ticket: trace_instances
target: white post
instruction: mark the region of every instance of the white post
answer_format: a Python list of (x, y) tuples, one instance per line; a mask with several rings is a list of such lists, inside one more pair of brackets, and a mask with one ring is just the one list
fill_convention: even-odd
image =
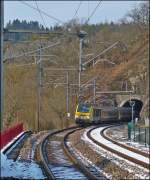
[(134, 123), (133, 120), (133, 105), (132, 108), (132, 123)]
[(135, 101), (130, 100), (130, 105), (132, 108), (132, 122), (134, 129), (134, 141), (135, 139), (135, 128), (134, 115), (134, 108), (133, 110), (135, 103)]

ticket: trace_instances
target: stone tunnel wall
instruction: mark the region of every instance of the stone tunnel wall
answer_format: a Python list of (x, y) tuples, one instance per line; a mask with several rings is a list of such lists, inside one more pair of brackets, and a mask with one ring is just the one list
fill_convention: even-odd
[[(132, 94), (131, 99), (136, 99), (142, 101), (143, 105), (141, 110), (140, 112), (140, 116), (143, 122), (143, 124), (144, 122), (145, 124), (144, 119), (148, 117), (150, 120), (149, 113), (150, 108), (149, 105), (149, 97), (148, 97), (144, 95), (133, 95)], [(117, 95), (116, 98), (118, 106), (120, 106), (120, 107), (124, 105), (126, 102), (130, 100), (130, 95)]]

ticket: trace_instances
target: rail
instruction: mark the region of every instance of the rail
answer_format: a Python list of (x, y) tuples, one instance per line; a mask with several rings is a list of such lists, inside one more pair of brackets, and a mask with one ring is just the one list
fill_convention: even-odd
[(149, 157), (149, 154), (145, 152), (139, 150), (132, 147), (118, 142), (107, 136), (105, 133), (106, 130), (110, 128), (108, 127), (106, 127), (106, 128), (102, 130), (102, 133), (103, 137), (109, 141), (110, 141), (119, 146), (134, 152), (146, 157)]
[[(76, 164), (81, 170), (89, 179), (94, 179), (92, 180), (97, 179), (99, 179), (92, 173), (91, 173), (83, 163), (76, 159), (72, 152), (70, 151), (68, 146), (67, 143), (68, 136), (76, 131), (77, 130), (72, 130), (74, 131), (71, 131), (64, 136), (63, 147), (63, 148), (67, 155), (72, 161), (72, 163), (73, 161), (75, 165)], [(80, 129), (82, 129), (81, 127)]]
[(49, 137), (61, 132), (71, 129), (77, 128), (76, 127), (75, 125), (74, 127), (66, 128), (61, 130), (57, 130), (48, 134), (44, 139), (41, 144), (40, 149), (40, 157), (44, 167), (45, 171), (46, 174), (48, 178), (53, 179), (55, 179), (55, 176), (51, 170), (48, 165), (48, 158), (46, 154), (44, 153), (45, 151), (46, 144)]
[[(107, 144), (105, 144), (96, 140), (91, 136), (91, 132), (95, 129), (97, 128), (98, 127), (90, 129), (87, 133), (88, 138), (94, 142), (96, 144), (109, 151), (119, 156), (132, 162), (142, 166), (145, 168), (149, 168), (149, 164), (148, 164), (145, 162), (140, 160), (127, 155), (127, 154), (120, 152), (115, 149), (110, 147), (111, 146), (107, 146)], [(102, 131), (101, 130), (100, 134), (103, 138), (103, 135), (104, 131)], [(144, 155), (143, 157), (145, 157)]]

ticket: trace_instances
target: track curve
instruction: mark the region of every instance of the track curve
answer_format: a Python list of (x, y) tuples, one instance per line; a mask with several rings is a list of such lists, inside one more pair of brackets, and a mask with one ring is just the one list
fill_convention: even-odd
[[(132, 151), (133, 148), (129, 149), (125, 148), (127, 147), (122, 146), (119, 144), (113, 141), (109, 138), (106, 138), (105, 140), (106, 135), (105, 137), (104, 133), (107, 128), (110, 128), (110, 126), (106, 126), (108, 127), (98, 127), (90, 129), (87, 133), (88, 138), (94, 142), (94, 143), (115, 154), (138, 165), (143, 166), (145, 168), (149, 169), (149, 158), (146, 156), (139, 154), (138, 155), (138, 151)], [(94, 131), (95, 133), (97, 128), (102, 128), (99, 131), (99, 136), (96, 140), (94, 133)], [(98, 140), (101, 139), (101, 142)]]
[[(74, 130), (72, 131), (71, 131), (64, 136), (63, 147), (64, 150), (70, 158), (71, 158), (74, 163), (78, 165), (78, 166), (82, 171), (88, 178), (89, 179), (93, 179), (91, 180), (98, 179), (104, 179), (106, 178), (102, 177), (98, 171), (97, 173), (97, 170), (89, 165), (85, 165), (81, 160), (77, 160), (79, 159), (75, 157), (77, 155), (74, 155), (74, 154), (70, 149), (67, 143), (67, 139), (70, 137), (68, 136), (72, 134), (76, 131)], [(78, 129), (80, 130), (83, 128)]]
[[(69, 135), (69, 134), (74, 132), (82, 128), (76, 127), (72, 127), (70, 128), (61, 130), (53, 132), (47, 135), (45, 139), (43, 141), (41, 145), (40, 152), (41, 159), (43, 163), (44, 167), (45, 170), (48, 177), (48, 178), (55, 179), (96, 179), (95, 176), (90, 173), (84, 166), (84, 165), (78, 162), (69, 149), (69, 147), (67, 145), (67, 138)], [(63, 148), (62, 146), (63, 144)]]
[(101, 132), (103, 136), (103, 137), (109, 141), (110, 141), (119, 146), (131, 151), (146, 157), (149, 158), (149, 154), (145, 152), (141, 151), (136, 148), (134, 148), (130, 146), (120, 143), (114, 140), (108, 136), (106, 135), (105, 131), (109, 129), (111, 127), (107, 127)]

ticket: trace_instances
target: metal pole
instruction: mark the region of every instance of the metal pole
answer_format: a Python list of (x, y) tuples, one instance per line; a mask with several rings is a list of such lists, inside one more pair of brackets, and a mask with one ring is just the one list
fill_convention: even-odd
[(0, 32), (1, 30), (0, 41), (1, 41), (0, 44), (0, 127), (2, 130), (3, 126), (3, 37), (4, 21), (4, 1), (2, 0), (0, 2)]
[(83, 38), (80, 38), (79, 52), (79, 81), (78, 79), (79, 83), (78, 81), (79, 85), (79, 97), (80, 95), (81, 91), (80, 93), (81, 89), (81, 74), (82, 60), (82, 48)]
[(134, 101), (131, 101), (132, 111), (132, 122), (134, 130), (134, 142), (135, 140), (135, 127), (134, 114), (134, 108), (133, 110), (135, 103)]
[(68, 116), (69, 110), (69, 80), (68, 71), (67, 74), (67, 91), (66, 96), (67, 94), (66, 99), (66, 108), (67, 114)]
[(69, 74), (67, 71), (67, 87), (66, 100), (66, 106), (67, 116), (67, 120), (66, 127), (68, 127), (69, 123), (70, 122), (68, 122), (70, 117), (69, 108)]
[(134, 141), (136, 141), (135, 134), (135, 122), (134, 125)]
[(128, 91), (128, 85), (126, 80), (126, 91)]
[(132, 123), (134, 123), (133, 120), (133, 104), (132, 107)]
[(41, 93), (42, 79), (42, 63), (41, 52), (42, 54), (41, 49), (42, 48), (41, 45), (38, 53), (39, 60), (37, 61), (39, 62), (38, 65), (38, 93), (37, 102), (38, 106), (37, 113), (37, 128), (39, 132), (40, 123), (40, 119), (41, 105)]
[(141, 141), (140, 134), (140, 126), (139, 129), (139, 143)]
[(145, 147), (146, 145), (146, 127), (145, 129)]
[(96, 91), (96, 80), (94, 78), (93, 85), (93, 94), (94, 98), (93, 96), (94, 100), (94, 105), (95, 103)]

